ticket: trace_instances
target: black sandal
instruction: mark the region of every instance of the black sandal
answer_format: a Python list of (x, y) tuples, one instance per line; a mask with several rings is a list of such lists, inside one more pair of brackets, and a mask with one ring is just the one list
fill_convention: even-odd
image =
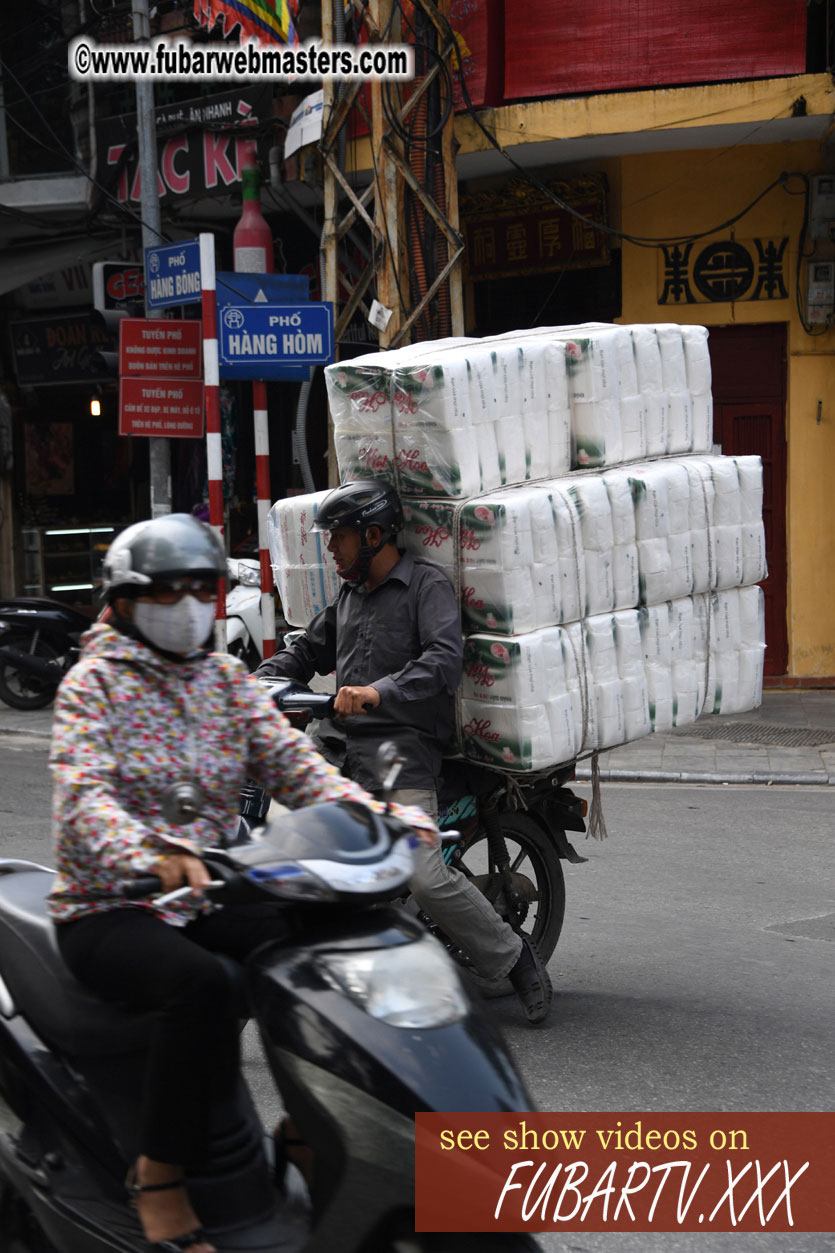
[[(170, 1237), (161, 1241), (153, 1242), (148, 1241), (148, 1249), (154, 1253), (186, 1253), (190, 1249), (201, 1243), (208, 1242), (206, 1234), (202, 1227), (198, 1227), (182, 1235)], [(129, 1196), (129, 1205), (138, 1213), (137, 1199), (140, 1194), (185, 1188), (184, 1178), (153, 1184), (141, 1185), (135, 1182), (135, 1166), (129, 1173), (125, 1183)]]

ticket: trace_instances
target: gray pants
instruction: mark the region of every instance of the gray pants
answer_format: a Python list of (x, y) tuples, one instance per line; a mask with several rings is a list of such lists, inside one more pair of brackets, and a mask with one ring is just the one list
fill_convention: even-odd
[[(415, 869), (410, 886), (416, 902), (448, 936), (468, 955), (479, 974), (488, 979), (504, 978), (516, 963), (521, 951), (521, 939), (499, 915), (483, 894), (462, 873), (447, 866), (437, 843), (433, 848), (421, 842), (414, 851)], [(390, 797), (397, 804), (418, 806), (436, 821), (438, 816), (437, 797), (433, 789), (395, 789)]]

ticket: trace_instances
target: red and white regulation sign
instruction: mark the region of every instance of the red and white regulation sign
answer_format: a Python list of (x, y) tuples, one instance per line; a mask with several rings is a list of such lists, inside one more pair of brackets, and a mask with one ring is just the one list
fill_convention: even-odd
[(202, 324), (197, 320), (139, 319), (125, 318), (119, 322), (119, 377), (199, 379), (201, 375), (202, 351)]
[(120, 381), (119, 400), (119, 434), (168, 438), (202, 438), (204, 429), (204, 383), (198, 379), (172, 378), (138, 378), (122, 377)]

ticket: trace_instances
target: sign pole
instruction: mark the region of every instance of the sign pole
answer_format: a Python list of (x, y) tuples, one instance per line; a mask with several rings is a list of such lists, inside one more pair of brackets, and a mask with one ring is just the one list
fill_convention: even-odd
[[(252, 388), (256, 470), (256, 487), (260, 575), (263, 654), (264, 659), (274, 655), (276, 638), (272, 571), (269, 552), (267, 520), (271, 502), (270, 452), (266, 385), (263, 380), (254, 380)], [(242, 214), (233, 234), (234, 268), (236, 272), (272, 273), (274, 266), (272, 233), (262, 214), (260, 199), (260, 176), (254, 146), (249, 161), (241, 170), (242, 188)]]
[(273, 655), (276, 647), (275, 604), (273, 594), (273, 579), (268, 540), (268, 516), (271, 505), (270, 457), (266, 383), (262, 381), (252, 381), (253, 397), (258, 533), (261, 587), (261, 613), (263, 633), (263, 654), (265, 659)]
[[(213, 234), (201, 233), (199, 237), (201, 281), (201, 295), (206, 425), (206, 438), (210, 524), (223, 542), (223, 498), (222, 449), (220, 415), (215, 256)], [(218, 579), (218, 590), (215, 632), (216, 650), (226, 652), (227, 636), (225, 598), (225, 578)]]
[[(140, 181), (140, 201), (143, 248), (153, 247), (162, 242), (160, 206), (158, 188), (157, 152), (153, 80), (149, 78), (137, 78), (136, 85), (137, 128)], [(152, 518), (171, 513), (171, 492), (170, 445), (167, 439), (152, 438), (149, 447), (150, 509)], [(150, 41), (150, 22), (148, 0), (132, 0), (133, 35), (136, 41)], [(162, 315), (149, 306), (146, 299), (146, 317), (158, 317)]]

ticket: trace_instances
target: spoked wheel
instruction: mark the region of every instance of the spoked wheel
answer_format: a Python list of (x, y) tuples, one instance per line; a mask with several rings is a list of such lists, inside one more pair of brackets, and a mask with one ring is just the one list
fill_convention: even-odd
[[(515, 931), (532, 940), (546, 964), (554, 952), (562, 929), (565, 907), (565, 884), (561, 861), (552, 842), (538, 824), (525, 813), (507, 812), (499, 818), (510, 862), (511, 885), (507, 888), (495, 864), (490, 864), (486, 831), (480, 826), (460, 847), (460, 854), (453, 858), (453, 866), (468, 875)], [(473, 975), (481, 991), (488, 996), (506, 995), (512, 992), (509, 980), (490, 982)]]
[[(33, 710), (46, 707), (53, 701), (59, 680), (64, 672), (57, 663), (55, 680), (28, 673), (7, 660), (0, 658), (0, 698), (11, 707), (22, 710)], [(17, 634), (3, 640), (3, 644), (31, 654), (42, 660), (59, 662), (60, 654), (49, 640), (39, 637), (33, 648), (31, 635)]]

